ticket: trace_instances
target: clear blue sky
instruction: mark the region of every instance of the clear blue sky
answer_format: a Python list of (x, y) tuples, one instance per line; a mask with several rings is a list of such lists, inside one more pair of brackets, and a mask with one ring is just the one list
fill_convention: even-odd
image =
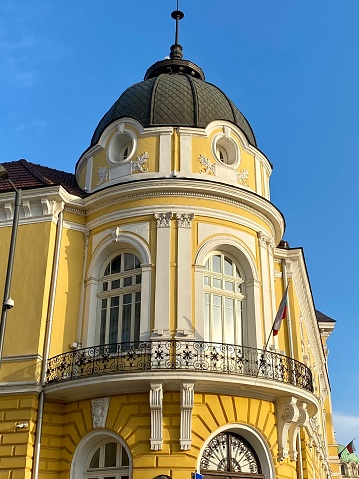
[[(359, 437), (359, 316), (358, 312), (359, 276), (358, 180), (359, 176), (359, 56), (359, 0), (249, 0), (180, 0), (186, 15), (180, 26), (180, 39), (186, 57), (203, 67), (207, 81), (217, 85), (229, 96), (250, 121), (256, 135), (259, 147), (275, 166), (271, 181), (272, 200), (285, 215), (287, 223), (286, 238), (292, 246), (303, 246), (317, 309), (338, 320), (330, 341), (329, 365), (338, 441), (347, 444), (354, 436)], [(175, 7), (175, 0), (75, 0), (0, 0), (0, 162), (25, 158), (32, 162), (72, 172), (76, 162), (85, 149), (99, 120), (126, 87), (141, 80), (149, 65), (167, 56), (174, 37), (174, 23), (169, 14)]]

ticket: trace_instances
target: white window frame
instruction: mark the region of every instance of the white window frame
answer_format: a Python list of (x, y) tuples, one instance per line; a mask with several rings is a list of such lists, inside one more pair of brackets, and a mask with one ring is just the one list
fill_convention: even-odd
[[(243, 320), (246, 316), (245, 293), (245, 277), (244, 272), (237, 260), (233, 256), (226, 252), (220, 251), (212, 251), (206, 259), (205, 264), (213, 262), (214, 256), (219, 256), (221, 264), (221, 272), (216, 272), (212, 270), (204, 269), (204, 281), (203, 290), (204, 294), (205, 324), (205, 341), (241, 345), (243, 344)], [(218, 337), (218, 332), (214, 332), (214, 297), (220, 297), (221, 304), (220, 308), (222, 331), (221, 338)], [(229, 335), (226, 326), (226, 306), (225, 308), (226, 299), (234, 301), (233, 316), (233, 335)], [(232, 263), (232, 275), (226, 275), (224, 272), (224, 261), (227, 257)], [(234, 290), (230, 291), (224, 288), (226, 283), (232, 283)], [(234, 271), (235, 267), (238, 269), (240, 277), (235, 276)], [(213, 286), (214, 282), (221, 282), (221, 287)], [(241, 288), (241, 292), (234, 292), (237, 287)], [(206, 285), (206, 277), (211, 284)], [(227, 338), (231, 336), (235, 337), (231, 340)], [(208, 294), (209, 302), (205, 299)]]
[[(141, 304), (142, 296), (140, 302), (140, 315), (137, 334), (136, 335), (135, 326), (136, 292), (142, 294), (142, 272), (141, 267), (132, 270), (124, 271), (123, 266), (126, 252), (137, 257), (140, 264), (141, 260), (136, 251), (126, 248), (118, 251), (111, 255), (103, 265), (99, 282), (99, 290), (97, 295), (98, 299), (98, 309), (96, 331), (96, 344), (107, 344), (111, 343), (109, 331), (110, 327), (111, 301), (112, 298), (119, 297), (118, 327), (117, 340), (113, 343), (130, 342), (134, 342), (140, 340), (141, 318)], [(130, 293), (135, 301), (131, 301), (130, 339), (124, 342), (121, 332), (122, 330), (121, 326), (123, 319), (123, 304), (124, 296)], [(135, 279), (139, 274), (141, 277), (141, 282), (138, 284), (130, 285), (104, 291), (102, 287), (105, 282), (110, 283), (113, 281), (118, 281), (122, 282), (124, 278), (130, 276)], [(109, 264), (118, 256), (123, 258), (120, 272), (104, 276), (104, 273)], [(101, 329), (103, 305), (104, 299), (107, 303), (106, 310), (106, 325), (105, 340), (101, 341)]]
[[(127, 451), (120, 442), (115, 440), (111, 438), (108, 438), (103, 440), (99, 443), (92, 449), (88, 455), (85, 467), (84, 479), (104, 479), (109, 476), (119, 479), (126, 477), (130, 478), (130, 458)], [(117, 465), (114, 467), (104, 467), (104, 460), (105, 446), (110, 443), (114, 443), (117, 445), (116, 458)], [(97, 451), (100, 448), (99, 467), (90, 469), (90, 463), (93, 456)], [(124, 450), (127, 456), (128, 460), (128, 465), (125, 466), (119, 465), (122, 459), (122, 450)]]
[[(128, 447), (124, 441), (119, 435), (112, 431), (104, 429), (91, 432), (84, 437), (77, 446), (72, 460), (70, 474), (70, 479), (86, 478), (91, 479), (91, 477), (100, 477), (94, 475), (90, 476), (86, 476), (87, 472), (87, 464), (98, 446), (100, 446), (102, 442), (118, 442), (125, 450), (129, 459), (128, 473), (123, 475), (128, 475), (130, 479), (132, 479), (132, 456)], [(113, 475), (105, 473), (107, 476)]]
[(130, 232), (117, 232), (115, 236), (113, 230), (108, 230), (108, 233), (104, 232), (103, 238), (94, 251), (88, 268), (86, 273), (84, 285), (84, 308), (81, 313), (82, 319), (81, 329), (82, 333), (81, 337), (82, 347), (86, 347), (97, 346), (98, 308), (98, 296), (100, 277), (104, 270), (104, 265), (112, 255), (116, 255), (122, 250), (128, 249), (132, 251), (140, 258), (142, 274), (141, 295), (140, 336), (140, 341), (147, 341), (150, 337), (151, 292), (153, 269), (150, 251), (147, 242)]
[(208, 255), (215, 251), (219, 251), (230, 254), (241, 266), (245, 274), (246, 310), (246, 317), (243, 316), (243, 345), (255, 348), (262, 347), (262, 325), (260, 291), (260, 283), (258, 275), (257, 267), (251, 252), (241, 240), (225, 235), (217, 235), (205, 239), (197, 251), (194, 262), (195, 286), (195, 332), (197, 340), (204, 341), (204, 304), (203, 300), (204, 296), (204, 280), (205, 262)]

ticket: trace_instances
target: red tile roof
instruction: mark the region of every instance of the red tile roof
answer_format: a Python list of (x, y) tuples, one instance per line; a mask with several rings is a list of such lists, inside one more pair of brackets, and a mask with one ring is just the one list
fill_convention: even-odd
[[(74, 174), (32, 163), (24, 159), (20, 159), (19, 161), (7, 162), (2, 163), (9, 175), (9, 177), (16, 187), (22, 189), (33, 189), (55, 185), (61, 185), (71, 194), (83, 197), (87, 195), (77, 184)], [(13, 189), (9, 182), (5, 179), (0, 179), (0, 193), (11, 191)]]

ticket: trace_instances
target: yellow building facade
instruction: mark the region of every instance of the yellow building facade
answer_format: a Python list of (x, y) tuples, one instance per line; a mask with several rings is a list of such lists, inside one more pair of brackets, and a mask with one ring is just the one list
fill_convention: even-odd
[[(269, 180), (273, 166), (257, 146), (253, 131), (244, 116), (219, 88), (205, 81), (201, 68), (182, 58), (181, 46), (173, 45), (170, 58), (150, 66), (143, 81), (127, 89), (98, 124), (89, 147), (77, 162), (75, 175), (21, 161), (4, 164), (14, 185), (23, 190), (11, 292), (16, 307), (8, 310), (0, 373), (0, 479), (149, 479), (158, 478), (191, 479), (193, 472), (206, 478), (326, 479), (340, 475), (334, 434), (326, 359), (326, 340), (333, 328), (333, 321), (315, 310), (302, 250), (283, 242), (284, 218), (270, 200)], [(6, 178), (0, 181), (0, 285), (3, 289), (14, 210), (14, 193)], [(287, 287), (287, 314), (276, 337), (272, 333), (273, 321)]]

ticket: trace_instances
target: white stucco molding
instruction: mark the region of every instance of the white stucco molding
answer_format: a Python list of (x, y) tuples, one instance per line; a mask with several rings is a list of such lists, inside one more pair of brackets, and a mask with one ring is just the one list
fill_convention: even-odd
[(97, 398), (91, 400), (91, 408), (93, 428), (95, 429), (100, 428), (105, 428), (108, 412), (110, 401), (110, 397), (105, 397), (103, 398)]
[(243, 267), (246, 277), (254, 280), (258, 280), (258, 274), (254, 258), (243, 242), (235, 238), (221, 235), (216, 235), (204, 241), (200, 247), (199, 247), (195, 256), (194, 264), (197, 266), (203, 266), (205, 262), (206, 257), (210, 252), (215, 250), (219, 247), (228, 246), (233, 247), (241, 253), (245, 257), (246, 261), (243, 265), (241, 262), (241, 266)]
[(295, 288), (298, 300), (303, 323), (308, 337), (308, 349), (313, 357), (314, 361), (314, 366), (318, 373), (320, 384), (320, 390), (315, 392), (324, 398), (328, 396), (330, 389), (329, 381), (326, 366), (326, 360), (323, 348), (320, 332), (318, 325), (309, 279), (302, 249), (285, 249), (277, 248), (275, 251), (275, 257), (278, 259), (290, 260), (291, 267), (292, 283)]
[[(278, 437), (278, 454), (277, 458), (278, 462), (280, 462), (287, 458), (289, 453), (289, 430), (291, 425), (296, 425), (299, 419), (300, 415), (299, 409), (297, 405), (297, 398), (293, 396), (291, 397), (283, 397), (276, 400), (277, 433)], [(292, 450), (292, 454), (294, 453)]]
[(299, 413), (299, 417), (295, 423), (290, 424), (288, 435), (289, 451), (289, 456), (291, 461), (296, 461), (298, 456), (297, 445), (297, 437), (299, 433), (301, 427), (305, 427), (309, 422), (309, 415), (307, 409), (307, 404), (302, 401), (297, 401), (297, 405)]
[(183, 383), (181, 391), (181, 412), (180, 433), (180, 437), (179, 441), (181, 450), (190, 450), (192, 443), (192, 437), (191, 433), (192, 427), (192, 412), (194, 404), (194, 383)]
[(97, 300), (98, 286), (101, 270), (108, 259), (117, 253), (123, 248), (128, 248), (133, 250), (140, 258), (142, 273), (141, 300), (141, 321), (140, 340), (146, 340), (149, 338), (150, 326), (150, 300), (152, 269), (151, 255), (148, 244), (139, 236), (132, 233), (119, 230), (115, 228), (111, 230), (109, 228), (106, 235), (99, 243), (94, 251), (88, 268), (85, 277), (84, 309), (83, 316), (83, 334), (81, 341), (84, 347), (95, 345), (96, 337)]
[(151, 450), (157, 451), (162, 449), (163, 439), (162, 435), (163, 405), (163, 387), (161, 383), (150, 383), (150, 394), (149, 398), (151, 415), (151, 436), (150, 440)]
[[(158, 209), (166, 212), (161, 201), (161, 197), (190, 198), (194, 200), (211, 200), (241, 208), (263, 221), (277, 244), (283, 236), (284, 228), (284, 218), (278, 209), (271, 203), (262, 197), (250, 191), (231, 184), (209, 182), (208, 178), (198, 173), (198, 177), (184, 180), (180, 178), (171, 178), (171, 181), (166, 181), (162, 178), (150, 177), (143, 182), (139, 182), (134, 190), (133, 185), (125, 183), (116, 185), (116, 189), (109, 188), (96, 192), (85, 199), (87, 214), (103, 213), (103, 209), (114, 204), (118, 205), (133, 200), (157, 198), (158, 202)], [(105, 215), (105, 222), (111, 218), (111, 214)], [(90, 225), (92, 229), (99, 220), (97, 219)], [(152, 210), (156, 210), (157, 206), (151, 205)], [(264, 228), (257, 225), (257, 231)], [(137, 208), (144, 211), (147, 207)], [(214, 212), (219, 208), (213, 208)], [(113, 218), (116, 213), (112, 213)]]
[(77, 446), (72, 460), (70, 472), (70, 479), (78, 479), (79, 477), (83, 477), (85, 466), (88, 460), (90, 454), (96, 446), (104, 440), (111, 438), (113, 440), (121, 444), (128, 456), (129, 460), (129, 466), (130, 476), (132, 469), (132, 455), (125, 441), (117, 434), (113, 431), (102, 429), (98, 429), (91, 432), (81, 439)]

